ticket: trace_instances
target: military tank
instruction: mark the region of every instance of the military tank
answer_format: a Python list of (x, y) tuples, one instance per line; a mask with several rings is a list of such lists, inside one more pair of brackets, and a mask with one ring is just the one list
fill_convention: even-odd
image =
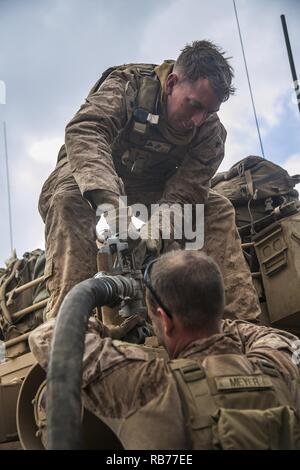
[[(236, 213), (236, 221), (242, 241), (242, 247), (251, 271), (253, 282), (258, 294), (262, 312), (260, 323), (289, 331), (300, 337), (300, 203), (298, 194), (294, 187), (300, 180), (300, 175), (291, 177), (286, 171), (261, 157), (252, 156), (240, 161), (227, 172), (217, 174), (212, 183), (213, 189), (228, 197), (234, 205)], [(42, 253), (39, 253), (39, 269), (33, 271), (33, 279), (21, 285), (12, 282), (14, 276), (4, 286), (0, 276), (1, 306), (3, 316), (3, 301), (10, 306), (8, 314), (14, 327), (13, 337), (6, 336), (2, 342), (0, 370), (0, 408), (1, 412), (0, 431), (0, 449), (45, 449), (46, 435), (46, 416), (45, 411), (46, 389), (46, 374), (36, 362), (28, 347), (28, 338), (30, 331), (42, 321), (39, 315), (47, 303), (47, 295), (44, 288)], [(82, 409), (83, 446), (88, 449), (122, 449), (121, 443), (105, 424), (86, 410)], [(101, 314), (104, 322), (118, 323), (118, 311), (104, 307)], [(27, 298), (27, 304), (32, 299), (31, 303), (18, 310), (19, 305), (18, 300), (24, 292), (31, 293)], [(110, 271), (102, 252), (98, 260), (99, 270)], [(25, 322), (30, 316), (34, 320)]]

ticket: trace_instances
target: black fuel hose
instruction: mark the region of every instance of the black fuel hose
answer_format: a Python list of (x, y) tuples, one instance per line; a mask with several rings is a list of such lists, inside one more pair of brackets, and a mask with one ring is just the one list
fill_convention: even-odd
[(99, 274), (101, 276), (83, 281), (74, 287), (67, 295), (62, 304), (56, 321), (50, 355), (47, 377), (47, 420), (48, 450), (63, 449), (69, 450), (82, 448), (81, 433), (81, 415), (82, 411), (81, 400), (82, 366), (86, 331), (89, 317), (96, 306), (115, 305), (121, 298), (133, 296), (134, 288), (134, 280), (120, 275), (116, 276), (108, 276)]

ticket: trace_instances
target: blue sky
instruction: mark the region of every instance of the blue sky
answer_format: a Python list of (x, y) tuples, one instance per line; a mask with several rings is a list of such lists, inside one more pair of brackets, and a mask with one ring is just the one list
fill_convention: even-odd
[[(19, 256), (28, 250), (43, 246), (43, 225), (37, 210), (37, 201), (42, 184), (54, 167), (58, 150), (64, 139), (64, 129), (103, 70), (112, 65), (131, 62), (147, 62), (158, 63), (167, 58), (176, 58), (184, 44), (196, 39), (210, 39), (224, 48), (232, 58), (237, 92), (221, 109), (220, 116), (228, 132), (225, 157), (221, 170), (227, 169), (235, 162), (251, 154), (261, 154), (254, 121), (233, 8), (232, 0), (150, 0), (110, 0), (0, 0), (0, 45), (0, 78), (6, 85), (6, 104), (0, 104), (0, 266), (10, 253), (7, 199), (2, 122), (6, 121), (7, 129), (12, 198), (14, 245)], [(299, 38), (300, 2), (296, 0), (236, 0), (266, 157), (284, 166), (292, 173), (300, 173), (300, 116), (294, 101), (292, 83), (280, 19), (281, 12), (286, 15), (296, 67), (300, 74), (300, 43)]]

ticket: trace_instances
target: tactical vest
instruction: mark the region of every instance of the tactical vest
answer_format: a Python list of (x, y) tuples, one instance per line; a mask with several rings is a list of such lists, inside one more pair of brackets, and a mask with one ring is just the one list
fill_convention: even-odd
[(100, 79), (94, 86), (90, 92), (91, 94), (97, 91), (105, 80), (116, 70), (120, 71), (133, 68), (135, 77), (138, 77), (139, 85), (138, 91), (134, 99), (126, 97), (127, 111), (128, 120), (125, 126), (119, 133), (112, 145), (112, 155), (116, 171), (125, 183), (128, 178), (132, 183), (135, 178), (138, 182), (142, 178), (152, 182), (147, 189), (147, 181), (144, 182), (143, 189), (153, 191), (163, 189), (165, 182), (176, 172), (187, 153), (190, 141), (180, 145), (169, 141), (163, 136), (159, 126), (159, 120), (161, 113), (161, 86), (158, 78), (154, 71), (155, 65), (151, 64), (130, 64), (117, 67), (113, 67), (105, 71)]
[(47, 298), (48, 294), (44, 281), (37, 286), (33, 286), (18, 293), (18, 288), (44, 275), (45, 255), (42, 250), (38, 249), (31, 252), (25, 253), (21, 259), (13, 258), (7, 268), (0, 277), (0, 340), (4, 339), (6, 341), (32, 330), (43, 322), (43, 308), (37, 310), (20, 316), (15, 316), (17, 312), (23, 311), (26, 308)]
[(293, 401), (290, 391), (277, 371), (269, 362), (262, 360), (253, 365), (245, 356), (228, 354), (222, 355), (208, 356), (204, 362), (205, 366), (188, 359), (179, 359), (168, 362), (176, 379), (186, 421), (186, 427), (191, 449), (300, 449), (300, 428), (299, 419), (293, 407)]

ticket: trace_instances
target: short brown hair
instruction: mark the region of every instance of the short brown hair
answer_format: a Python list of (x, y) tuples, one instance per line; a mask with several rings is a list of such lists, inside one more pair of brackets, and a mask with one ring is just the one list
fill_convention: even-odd
[[(224, 297), (225, 299), (223, 279), (219, 268), (213, 259), (201, 252), (193, 251), (177, 250), (162, 255), (154, 265), (150, 276), (152, 285), (159, 297), (173, 315), (175, 314), (181, 317), (183, 323), (187, 328), (209, 326), (213, 324), (222, 317), (224, 309)], [(147, 299), (152, 309), (156, 309), (159, 306), (147, 288)]]
[(211, 86), (218, 98), (221, 102), (228, 100), (230, 95), (234, 94), (235, 89), (232, 85), (232, 80), (234, 76), (233, 68), (229, 63), (223, 51), (216, 45), (210, 41), (204, 40), (200, 41), (195, 41), (191, 44), (187, 44), (183, 49), (176, 62), (174, 68), (175, 73), (180, 70), (184, 79), (195, 81), (200, 78), (207, 78)]

